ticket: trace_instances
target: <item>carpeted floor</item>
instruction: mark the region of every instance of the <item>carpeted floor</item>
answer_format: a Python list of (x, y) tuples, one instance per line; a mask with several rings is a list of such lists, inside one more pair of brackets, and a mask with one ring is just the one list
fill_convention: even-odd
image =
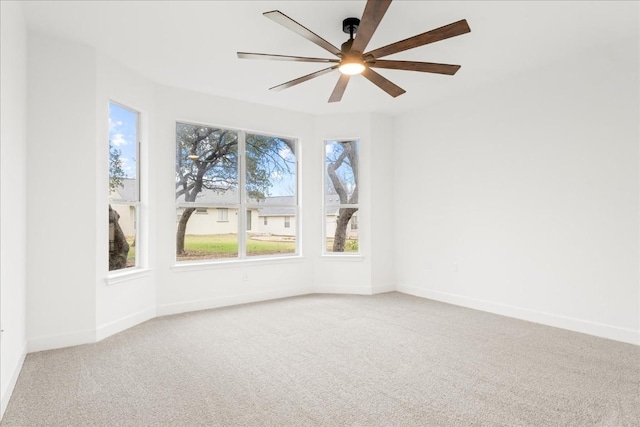
[(1, 426), (446, 426), (640, 426), (640, 347), (525, 322), (396, 293), (371, 296), (313, 295), (157, 318), (98, 343), (28, 355)]

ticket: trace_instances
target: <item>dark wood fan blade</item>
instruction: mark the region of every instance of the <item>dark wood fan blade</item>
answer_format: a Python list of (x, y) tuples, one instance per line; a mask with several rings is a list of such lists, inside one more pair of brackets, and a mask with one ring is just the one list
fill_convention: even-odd
[(387, 79), (376, 72), (367, 67), (362, 73), (363, 76), (379, 87), (390, 95), (394, 98), (406, 92), (406, 91), (393, 83)]
[(376, 49), (365, 54), (365, 56), (370, 55), (377, 59), (386, 56), (431, 43), (471, 32), (466, 20), (461, 20), (454, 23), (426, 32), (404, 40)]
[(263, 15), (272, 20), (280, 24), (324, 49), (337, 56), (341, 56), (341, 50), (334, 46), (330, 43), (289, 17), (278, 10), (273, 10), (275, 11), (265, 12)]
[(351, 76), (344, 74), (340, 74), (339, 79), (331, 95), (328, 102), (330, 103), (334, 102), (338, 102), (341, 100), (344, 93), (347, 85)]
[(282, 90), (291, 87), (309, 80), (320, 76), (330, 72), (339, 66), (336, 65), (301, 77), (287, 82), (270, 88), (270, 90)]
[(307, 62), (336, 63), (340, 61), (337, 59), (314, 58), (310, 57), (290, 56), (283, 55), (265, 54), (257, 53), (237, 52), (238, 58), (245, 59), (251, 59), (274, 60), (286, 61)]
[(368, 0), (359, 25), (356, 36), (353, 42), (351, 50), (362, 53), (371, 39), (374, 33), (391, 3), (392, 0)]
[(403, 70), (416, 71), (441, 74), (449, 75), (453, 75), (460, 69), (461, 65), (455, 65), (435, 63), (408, 61), (377, 60), (376, 60), (375, 62), (368, 63), (369, 67)]

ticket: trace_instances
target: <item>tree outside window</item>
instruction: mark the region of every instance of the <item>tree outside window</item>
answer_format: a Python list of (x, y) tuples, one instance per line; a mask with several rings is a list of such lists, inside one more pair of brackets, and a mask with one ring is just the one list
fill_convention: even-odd
[(137, 247), (139, 242), (138, 235), (139, 224), (138, 223), (140, 200), (139, 164), (138, 160), (139, 146), (139, 113), (112, 101), (109, 105), (109, 251), (109, 271), (134, 267), (138, 264)]
[(355, 216), (359, 209), (358, 200), (358, 182), (359, 140), (327, 140), (325, 144), (325, 184), (324, 199), (325, 233), (326, 240), (325, 253), (359, 253), (358, 229)]
[[(294, 140), (278, 137), (197, 124), (177, 122), (176, 127), (176, 150), (175, 193), (178, 218), (176, 234), (176, 254), (178, 261), (209, 260), (296, 253), (296, 233), (286, 238), (278, 235), (265, 224), (260, 226), (252, 221), (253, 217), (260, 218), (267, 206), (277, 209), (291, 209), (297, 213), (297, 174), (296, 145)], [(218, 210), (217, 222), (208, 217), (191, 216), (198, 206)]]

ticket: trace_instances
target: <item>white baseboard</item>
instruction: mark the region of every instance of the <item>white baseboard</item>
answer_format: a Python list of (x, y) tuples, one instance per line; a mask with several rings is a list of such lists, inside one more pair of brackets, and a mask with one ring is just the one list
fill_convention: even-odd
[(96, 340), (96, 330), (87, 330), (85, 331), (81, 331), (65, 334), (32, 338), (28, 340), (28, 346), (27, 344), (28, 353), (55, 349), (90, 343), (94, 343)]
[(395, 289), (403, 293), (465, 307), (528, 321), (578, 332), (627, 343), (640, 345), (640, 331), (631, 329), (622, 328), (606, 324), (549, 313), (532, 310), (459, 295), (425, 289), (413, 286), (401, 285)]
[(346, 285), (344, 286), (336, 285), (315, 285), (312, 293), (325, 294), (344, 294), (367, 295), (372, 295), (372, 286), (350, 286)]
[(216, 308), (236, 305), (296, 296), (305, 295), (312, 293), (311, 289), (301, 288), (291, 288), (278, 290), (260, 292), (256, 292), (230, 296), (207, 299), (195, 300), (178, 303), (158, 305), (157, 310), (157, 316), (162, 316), (182, 313)]
[(2, 395), (0, 405), (0, 420), (2, 419), (6, 410), (16, 384), (27, 354), (27, 343), (25, 342), (20, 355), (18, 362), (14, 368), (9, 381), (7, 385), (5, 390), (2, 390)]
[(391, 292), (396, 290), (396, 289), (395, 285), (391, 284), (385, 284), (381, 285), (374, 285), (373, 288), (373, 294), (377, 294)]
[(156, 315), (156, 311), (155, 307), (147, 309), (108, 323), (97, 328), (96, 333), (96, 340), (99, 341), (130, 328), (155, 317)]

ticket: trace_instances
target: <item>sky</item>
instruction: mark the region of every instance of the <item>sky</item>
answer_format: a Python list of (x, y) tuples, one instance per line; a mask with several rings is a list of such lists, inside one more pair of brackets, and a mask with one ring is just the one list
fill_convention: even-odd
[(121, 154), (122, 168), (127, 178), (136, 178), (137, 173), (136, 164), (136, 157), (137, 125), (138, 113), (127, 109), (115, 103), (109, 103), (109, 137), (110, 145), (120, 150)]

